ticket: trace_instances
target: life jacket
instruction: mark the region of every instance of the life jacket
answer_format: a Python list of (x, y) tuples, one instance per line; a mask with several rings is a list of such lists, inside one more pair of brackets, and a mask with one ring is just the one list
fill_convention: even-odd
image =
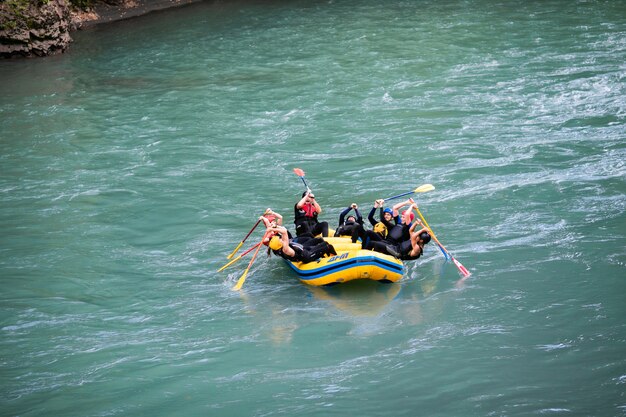
[(388, 237), (387, 235), (388, 240), (394, 241), (400, 243), (403, 239), (403, 230), (404, 226), (402, 224), (398, 224), (393, 226), (389, 231), (388, 229)]
[(317, 223), (317, 212), (312, 204), (304, 204), (301, 208), (297, 208), (297, 203), (294, 207), (294, 213), (295, 217), (294, 222), (297, 226), (298, 225), (304, 222), (311, 224)]
[(386, 238), (388, 232), (386, 226), (381, 222), (379, 222), (375, 224), (373, 228), (374, 232), (378, 233), (379, 234), (384, 238)]
[(302, 206), (301, 210), (304, 212), (304, 216), (307, 217), (312, 218), (317, 217), (317, 213), (315, 208), (313, 204), (306, 203)]

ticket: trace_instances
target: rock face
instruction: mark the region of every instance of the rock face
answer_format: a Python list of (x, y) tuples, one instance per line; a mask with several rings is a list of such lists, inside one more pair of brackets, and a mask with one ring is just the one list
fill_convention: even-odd
[(44, 56), (65, 51), (72, 40), (69, 33), (80, 28), (140, 16), (158, 10), (177, 7), (204, 0), (94, 0), (88, 8), (71, 7), (70, 0), (0, 0), (0, 58)]
[(39, 56), (44, 56), (64, 51), (72, 40), (69, 34), (71, 26), (70, 6), (66, 0), (39, 0), (21, 1), (1, 0), (0, 5), (0, 57), (5, 58)]

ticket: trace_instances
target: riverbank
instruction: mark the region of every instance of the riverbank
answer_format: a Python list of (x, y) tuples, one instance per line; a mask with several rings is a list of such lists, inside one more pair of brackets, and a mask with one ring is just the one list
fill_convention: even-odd
[(44, 3), (24, 2), (6, 2), (0, 3), (0, 58), (21, 58), (46, 56), (64, 52), (72, 42), (71, 32), (91, 26), (137, 17), (153, 12), (170, 8), (179, 7), (204, 0), (122, 0), (105, 2), (100, 0), (93, 6), (85, 10), (75, 9), (65, 0), (50, 0)]
[(72, 12), (72, 20), (74, 28), (78, 29), (96, 25), (108, 23), (140, 16), (153, 12), (170, 8), (178, 7), (199, 2), (204, 0), (126, 0), (118, 4), (114, 5), (102, 2), (85, 11), (76, 11)]

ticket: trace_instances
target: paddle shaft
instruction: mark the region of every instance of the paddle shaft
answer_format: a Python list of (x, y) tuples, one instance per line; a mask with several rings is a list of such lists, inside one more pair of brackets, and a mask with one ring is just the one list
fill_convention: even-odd
[[(235, 254), (241, 247), (243, 244), (256, 228), (259, 224), (261, 221), (261, 219), (258, 219), (257, 221), (248, 233), (244, 238), (232, 252), (227, 257), (227, 259), (231, 259)], [(264, 215), (268, 213), (268, 209), (262, 214)]]
[(445, 248), (440, 243), (436, 237), (434, 233), (426, 221), (424, 217), (418, 208), (414, 208), (420, 217), (423, 223), (428, 229), (431, 235), (431, 236), (435, 241), (446, 259), (449, 259), (450, 256)]
[(440, 242), (434, 233), (432, 229), (428, 224), (418, 208), (414, 210), (416, 210), (421, 219), (423, 223), (428, 229), (432, 237), (435, 241), (446, 258), (447, 259), (451, 259), (457, 268), (465, 278), (469, 277), (471, 274), (460, 262), (453, 257), (445, 247)]
[(260, 245), (261, 245), (262, 242), (258, 242), (258, 243), (254, 245), (241, 254), (236, 258), (232, 260), (220, 268), (217, 272), (220, 272), (226, 268), (239, 260), (244, 256), (253, 250)]
[(383, 200), (386, 201), (396, 199), (404, 196), (409, 195), (414, 193), (414, 191), (410, 191), (410, 192), (403, 193), (392, 197), (386, 198)]
[(435, 189), (435, 187), (431, 184), (423, 184), (423, 185), (409, 192), (404, 193), (391, 197), (384, 199), (384, 201), (390, 200), (398, 198), (415, 193), (421, 193), (431, 191)]

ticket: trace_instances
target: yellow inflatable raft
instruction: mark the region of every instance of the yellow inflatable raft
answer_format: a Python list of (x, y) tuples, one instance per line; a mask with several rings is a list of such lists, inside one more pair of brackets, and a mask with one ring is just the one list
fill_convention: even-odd
[(391, 256), (374, 251), (362, 249), (360, 242), (352, 243), (349, 237), (328, 237), (324, 239), (334, 247), (337, 255), (321, 258), (314, 262), (307, 263), (286, 261), (302, 282), (315, 286), (328, 286), (359, 279), (367, 279), (385, 283), (396, 282), (401, 279), (404, 273), (404, 265), (401, 261)]

